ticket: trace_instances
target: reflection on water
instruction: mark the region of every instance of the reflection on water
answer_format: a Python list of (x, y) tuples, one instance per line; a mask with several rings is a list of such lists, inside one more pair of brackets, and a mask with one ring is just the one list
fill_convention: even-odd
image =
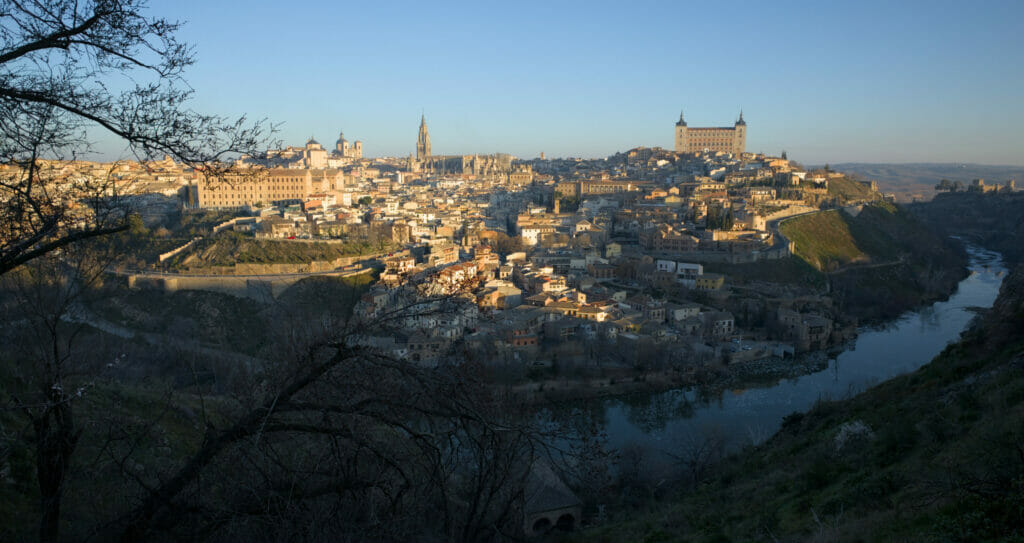
[(882, 327), (865, 328), (851, 347), (829, 362), (826, 370), (781, 382), (772, 387), (730, 391), (709, 398), (699, 391), (681, 390), (602, 401), (604, 427), (613, 448), (635, 444), (665, 453), (675, 443), (685, 442), (710, 431), (724, 432), (733, 446), (747, 442), (757, 443), (766, 439), (779, 428), (782, 418), (795, 411), (805, 411), (820, 399), (830, 400), (850, 397), (877, 383), (914, 370), (930, 361), (949, 343), (957, 340), (974, 315), (970, 308), (992, 306), (1005, 273), (1000, 254), (969, 245), (971, 274), (960, 283), (957, 291), (948, 300), (908, 314)]
[(926, 328), (931, 329), (937, 328), (939, 325), (939, 313), (935, 311), (934, 306), (929, 306), (920, 310), (918, 313), (922, 329)]

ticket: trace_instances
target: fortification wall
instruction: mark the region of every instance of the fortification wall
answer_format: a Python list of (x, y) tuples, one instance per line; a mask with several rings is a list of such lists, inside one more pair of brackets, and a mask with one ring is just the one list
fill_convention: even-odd
[[(214, 275), (128, 274), (127, 278), (128, 288), (148, 288), (172, 292), (182, 290), (199, 290), (223, 293), (239, 297), (245, 297), (265, 302), (271, 301), (293, 284), (313, 274), (297, 274), (277, 276), (269, 274), (263, 277), (244, 277), (228, 275)], [(372, 272), (368, 267), (359, 269), (315, 274), (319, 276), (340, 277), (348, 277)]]
[(177, 255), (193, 246), (193, 245), (204, 238), (200, 237), (193, 238), (193, 239), (181, 246), (172, 250), (159, 255), (158, 260), (162, 262)]

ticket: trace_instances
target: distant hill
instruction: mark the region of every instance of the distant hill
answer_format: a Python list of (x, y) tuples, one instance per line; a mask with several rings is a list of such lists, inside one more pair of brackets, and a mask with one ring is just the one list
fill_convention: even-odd
[(904, 202), (930, 200), (936, 193), (934, 187), (942, 178), (966, 183), (980, 177), (990, 183), (1003, 183), (1009, 179), (1014, 179), (1019, 183), (1024, 182), (1024, 166), (998, 166), (974, 164), (944, 163), (917, 163), (895, 164), (869, 163), (843, 163), (829, 165), (834, 170), (850, 174), (863, 180), (877, 180), (880, 192), (896, 194), (897, 201)]
[(1009, 193), (939, 193), (931, 202), (908, 205), (908, 209), (927, 223), (932, 228), (947, 235), (956, 235), (966, 237), (987, 248), (998, 251), (1003, 254), (1006, 260), (1016, 263), (1024, 263), (1024, 246), (1021, 242), (1024, 237), (1024, 192)]

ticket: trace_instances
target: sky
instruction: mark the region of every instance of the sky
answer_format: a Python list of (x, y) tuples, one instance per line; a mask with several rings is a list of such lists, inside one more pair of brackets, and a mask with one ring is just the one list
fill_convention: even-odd
[(602, 157), (639, 146), (673, 147), (673, 126), (682, 108), (689, 126), (731, 126), (742, 108), (748, 127), (747, 151), (787, 155), (806, 164), (853, 162), (961, 162), (1024, 165), (1024, 1), (835, 2), (632, 2), (574, 1), (456, 2), (316, 1), (305, 2), (158, 0), (151, 7), (152, 13), (187, 22), (179, 36), (196, 47), (197, 62), (185, 75), (196, 94), (191, 107), (200, 111), (280, 122), (278, 137), (286, 144), (301, 145), (312, 135), (330, 149), (342, 128), (348, 141), (363, 140), (365, 156), (405, 156), (413, 152), (421, 113), (426, 115), (434, 154), (511, 153), (520, 157)]

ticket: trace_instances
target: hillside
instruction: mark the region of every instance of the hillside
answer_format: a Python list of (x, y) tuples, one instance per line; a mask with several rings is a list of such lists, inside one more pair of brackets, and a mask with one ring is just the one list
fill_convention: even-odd
[(853, 202), (877, 200), (881, 200), (881, 194), (873, 189), (869, 184), (846, 177), (829, 178), (828, 190), (828, 194), (833, 197), (838, 198), (840, 202)]
[(820, 402), (808, 414), (795, 413), (786, 418), (780, 431), (765, 443), (729, 459), (700, 484), (691, 488), (679, 488), (649, 512), (578, 535), (577, 541), (1024, 541), (1024, 383), (1024, 267), (1019, 267), (1005, 281), (995, 306), (966, 336), (916, 372), (890, 380), (849, 400)]
[(850, 228), (851, 217), (837, 209), (798, 217), (784, 222), (780, 226), (781, 233), (795, 243), (795, 254), (817, 269), (823, 271), (835, 270), (841, 266), (853, 263), (866, 263), (871, 261), (871, 257), (860, 248)]
[(866, 205), (854, 215), (843, 210), (832, 210), (797, 217), (780, 224), (780, 231), (796, 244), (795, 255), (817, 269), (828, 273), (829, 289), (840, 310), (862, 319), (879, 320), (896, 317), (902, 312), (925, 303), (946, 297), (965, 274), (966, 257), (962, 249), (940, 234), (935, 233), (922, 222), (901, 207), (882, 202)]

